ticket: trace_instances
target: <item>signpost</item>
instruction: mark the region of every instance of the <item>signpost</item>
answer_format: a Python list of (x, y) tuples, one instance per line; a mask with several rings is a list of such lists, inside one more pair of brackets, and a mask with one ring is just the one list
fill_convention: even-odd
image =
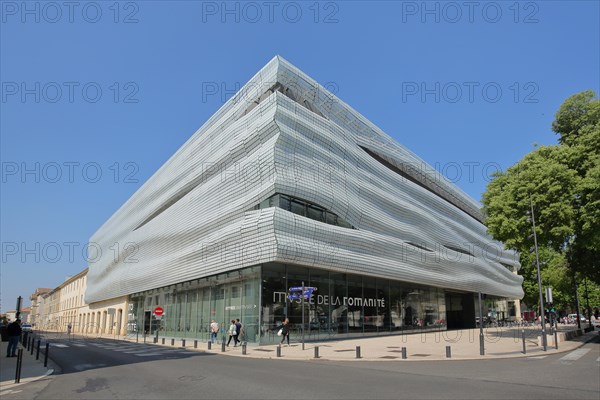
[(302, 286), (298, 287), (290, 287), (288, 291), (289, 291), (288, 299), (291, 301), (296, 300), (301, 300), (302, 312), (302, 350), (306, 349), (305, 348), (305, 342), (304, 337), (305, 329), (305, 325), (304, 306), (305, 300), (310, 300), (314, 291), (318, 291), (316, 287), (305, 287), (302, 281)]
[(160, 322), (161, 320), (164, 313), (164, 309), (161, 307), (157, 306), (154, 310), (154, 314), (155, 318), (158, 322), (158, 326), (156, 327), (155, 336), (155, 343), (158, 343), (158, 341)]

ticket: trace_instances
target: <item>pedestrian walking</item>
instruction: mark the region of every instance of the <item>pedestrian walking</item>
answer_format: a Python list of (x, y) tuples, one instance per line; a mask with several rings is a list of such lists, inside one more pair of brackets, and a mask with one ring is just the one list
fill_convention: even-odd
[(237, 322), (235, 322), (237, 334), (237, 338), (239, 343), (241, 343), (243, 339), (242, 340), (244, 332), (243, 331), (243, 326), (241, 323), (239, 318), (235, 320)]
[(21, 320), (17, 318), (17, 320), (8, 325), (7, 329), (8, 339), (7, 353), (7, 357), (16, 357), (16, 352), (22, 331), (21, 324)]
[(287, 342), (288, 348), (290, 344), (289, 341), (289, 320), (287, 317), (282, 324), (278, 328), (278, 336), (282, 337), (280, 344), (283, 344), (287, 337)]
[(228, 331), (229, 335), (229, 339), (227, 343), (227, 346), (228, 348), (232, 338), (233, 338), (234, 342), (234, 347), (236, 347), (238, 342), (238, 340), (237, 335), (238, 335), (237, 331), (236, 322), (235, 320), (231, 320), (231, 324)]
[(211, 342), (214, 343), (215, 343), (220, 329), (219, 325), (215, 320), (211, 320), (210, 328), (211, 338)]

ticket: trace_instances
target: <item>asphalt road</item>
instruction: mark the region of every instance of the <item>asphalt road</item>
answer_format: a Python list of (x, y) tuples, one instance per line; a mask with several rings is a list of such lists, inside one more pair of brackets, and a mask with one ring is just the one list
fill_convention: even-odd
[(69, 341), (63, 340), (55, 341), (50, 357), (63, 371), (45, 380), (18, 387), (18, 391), (0, 392), (3, 400), (20, 398), (37, 399), (233, 399), (423, 399), (600, 399), (600, 337), (578, 349), (568, 353), (530, 358), (488, 360), (484, 361), (354, 362), (268, 360), (221, 356), (149, 345), (94, 339)]

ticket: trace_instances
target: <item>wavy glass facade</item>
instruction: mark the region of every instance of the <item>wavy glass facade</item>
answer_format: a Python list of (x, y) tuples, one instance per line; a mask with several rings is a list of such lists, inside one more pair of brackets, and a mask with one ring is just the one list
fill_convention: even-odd
[[(322, 279), (318, 294), (347, 290), (345, 309), (335, 308), (336, 304), (315, 304), (308, 319), (315, 330), (342, 333), (390, 332), (426, 324), (443, 327), (462, 326), (460, 309), (472, 308), (472, 293), (482, 292), (500, 298), (522, 298), (518, 256), (487, 236), (479, 205), (427, 164), (280, 56), (274, 58), (185, 143), (90, 239), (105, 251), (89, 268), (86, 302), (95, 302), (125, 295), (131, 295), (130, 319), (145, 320), (145, 330), (154, 330), (150, 310), (157, 305), (167, 306), (161, 330), (180, 334), (201, 335), (211, 317), (237, 318), (243, 315), (256, 340), (267, 341), (269, 326), (285, 315), (295, 317), (294, 304), (273, 302), (268, 291), (285, 292), (294, 268), (303, 269), (303, 280)], [(263, 285), (275, 272), (283, 275), (279, 288)], [(393, 299), (401, 299), (401, 307), (392, 312)], [(115, 258), (114, 243), (119, 243), (120, 254)], [(350, 309), (360, 302), (360, 312)]]

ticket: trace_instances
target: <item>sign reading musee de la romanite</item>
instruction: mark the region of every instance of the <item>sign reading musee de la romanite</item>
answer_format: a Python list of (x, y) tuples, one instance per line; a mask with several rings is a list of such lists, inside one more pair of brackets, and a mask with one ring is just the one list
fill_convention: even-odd
[[(306, 300), (307, 303), (321, 305), (330, 305), (335, 306), (339, 305), (356, 306), (379, 307), (385, 307), (385, 299), (356, 297), (340, 296), (317, 295), (311, 297), (310, 300)], [(273, 303), (283, 303), (287, 300), (288, 292), (273, 292)], [(292, 300), (292, 302), (301, 303), (301, 299)]]

